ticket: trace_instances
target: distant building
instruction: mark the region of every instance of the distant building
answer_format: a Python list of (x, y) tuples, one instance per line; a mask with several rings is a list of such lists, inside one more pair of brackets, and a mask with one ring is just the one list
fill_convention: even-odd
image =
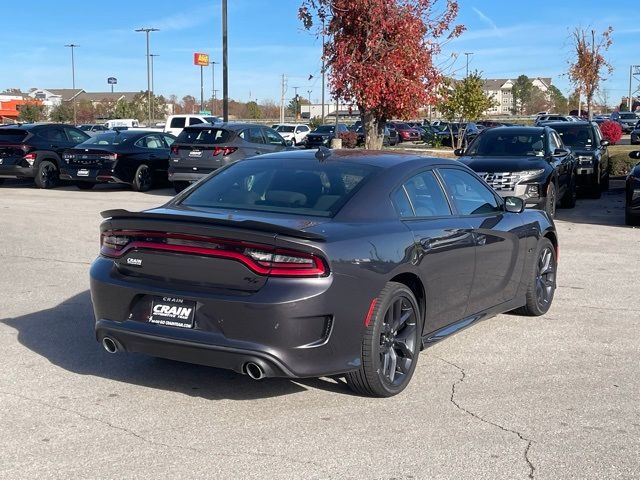
[[(507, 115), (512, 113), (514, 106), (513, 96), (511, 92), (515, 79), (485, 79), (483, 82), (483, 89), (486, 94), (493, 99), (495, 105), (484, 113), (486, 115)], [(544, 93), (548, 92), (551, 85), (552, 79), (547, 77), (536, 77), (531, 79), (534, 86), (538, 88)]]
[(20, 112), (20, 107), (24, 105), (41, 105), (40, 101), (28, 98), (26, 100), (25, 98), (4, 100), (5, 95), (0, 95), (0, 124), (13, 123), (17, 122)]
[(128, 102), (132, 102), (136, 96), (142, 92), (86, 92), (84, 91), (76, 97), (77, 101), (91, 101), (94, 106), (104, 101), (113, 102), (117, 102), (123, 100)]
[[(301, 105), (301, 118), (307, 120), (316, 118), (321, 118), (323, 110), (323, 106), (320, 102), (316, 104), (305, 104)], [(338, 118), (345, 118), (358, 117), (359, 115), (358, 107), (354, 105), (345, 103), (338, 103)], [(335, 122), (336, 104), (335, 102), (333, 103), (328, 103), (324, 105), (324, 117), (333, 117)]]
[(52, 108), (60, 105), (64, 101), (71, 101), (85, 91), (82, 89), (45, 89), (33, 88), (29, 91), (28, 96), (41, 102), (45, 107)]

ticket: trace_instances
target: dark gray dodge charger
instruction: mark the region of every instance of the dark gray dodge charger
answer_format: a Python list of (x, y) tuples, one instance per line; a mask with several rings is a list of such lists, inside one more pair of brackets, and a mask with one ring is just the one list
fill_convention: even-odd
[(332, 151), (322, 148), (317, 151), (287, 151), (244, 160), (217, 170), (161, 207), (141, 212), (114, 210), (103, 212), (100, 255), (91, 266), (91, 291), (96, 319), (96, 337), (108, 352), (128, 351), (234, 370), (254, 378), (344, 375), (349, 385), (361, 395), (393, 396), (408, 386), (422, 348), (486, 317), (512, 310), (527, 315), (543, 315), (550, 307), (556, 286), (557, 236), (552, 220), (542, 211), (525, 210), (521, 198), (499, 196), (470, 169), (456, 161), (373, 151)]

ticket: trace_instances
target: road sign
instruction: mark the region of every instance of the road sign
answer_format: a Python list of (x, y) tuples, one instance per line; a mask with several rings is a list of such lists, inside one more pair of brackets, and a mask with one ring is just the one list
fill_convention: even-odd
[(198, 112), (198, 114), (203, 115), (211, 115), (211, 111), (207, 110), (202, 110)]
[(113, 85), (113, 84), (117, 84), (117, 78), (113, 77), (109, 77), (107, 80), (107, 83)]
[(209, 64), (209, 55), (206, 53), (194, 53), (194, 65), (201, 66), (208, 66)]

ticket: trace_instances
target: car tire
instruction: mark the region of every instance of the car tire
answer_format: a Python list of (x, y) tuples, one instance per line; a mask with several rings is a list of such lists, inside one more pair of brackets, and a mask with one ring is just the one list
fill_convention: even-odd
[(636, 216), (632, 215), (629, 211), (625, 211), (625, 224), (629, 226), (640, 226), (640, 216)]
[(600, 184), (601, 190), (602, 192), (606, 192), (609, 190), (610, 186), (610, 173), (607, 171), (604, 178), (601, 182), (601, 186)]
[(549, 309), (552, 303), (556, 287), (557, 260), (556, 251), (551, 241), (544, 236), (538, 243), (534, 259), (531, 266), (527, 286), (525, 305), (513, 311), (518, 315), (535, 316), (539, 316), (545, 314)]
[(346, 373), (346, 382), (353, 391), (362, 395), (381, 397), (388, 397), (398, 394), (408, 385), (415, 370), (421, 346), (422, 321), (418, 304), (412, 291), (404, 283), (388, 282), (377, 298), (372, 312), (367, 317), (368, 322), (362, 341), (362, 362), (359, 370)]
[(174, 183), (173, 181), (173, 186), (176, 193), (180, 193), (184, 190), (190, 185), (189, 182), (181, 181), (175, 181)]
[(54, 162), (47, 160), (43, 160), (38, 166), (34, 180), (35, 183), (38, 188), (47, 189), (54, 188), (59, 182), (59, 173), (58, 168)]
[(561, 208), (574, 208), (576, 204), (577, 195), (576, 186), (576, 177), (574, 173), (571, 178), (568, 188), (561, 200)]
[(149, 166), (145, 164), (141, 164), (136, 170), (133, 181), (132, 185), (134, 190), (138, 192), (145, 192), (151, 189), (153, 184), (153, 173), (149, 167)]
[(89, 182), (77, 182), (76, 185), (80, 190), (90, 190), (94, 188), (95, 187), (95, 183)]
[(0, 178), (0, 185), (2, 185), (5, 181), (5, 179), (4, 178)]
[(557, 190), (554, 182), (552, 180), (547, 187), (547, 192), (545, 205), (545, 209), (544, 209), (550, 218), (554, 218), (555, 216), (557, 204), (556, 195), (557, 197)]

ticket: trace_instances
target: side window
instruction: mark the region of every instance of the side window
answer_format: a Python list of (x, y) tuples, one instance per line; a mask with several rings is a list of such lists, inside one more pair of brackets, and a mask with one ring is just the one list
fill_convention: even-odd
[(84, 134), (79, 131), (72, 128), (65, 128), (65, 130), (70, 141), (75, 144), (78, 144), (83, 142), (89, 138), (89, 136)]
[(449, 168), (439, 170), (441, 174), (454, 204), (461, 215), (489, 214), (503, 211), (492, 191), (480, 181), (470, 174), (464, 171), (456, 169)]
[(597, 124), (592, 126), (593, 130), (596, 140), (596, 147), (599, 146), (603, 138), (599, 127)]
[(400, 187), (392, 194), (391, 199), (394, 206), (398, 214), (401, 218), (414, 217), (414, 212), (407, 196), (404, 187)]
[(262, 144), (266, 143), (262, 135), (262, 132), (260, 128), (250, 128), (244, 131), (244, 139), (251, 143)]
[(192, 125), (206, 123), (202, 120), (194, 117), (189, 119), (189, 125)]
[(284, 145), (284, 140), (278, 133), (271, 129), (265, 127), (264, 132), (268, 143), (272, 145)]
[(414, 214), (418, 217), (428, 217), (452, 215), (444, 193), (433, 172), (431, 171), (426, 171), (412, 177), (401, 188), (405, 191)]
[(54, 142), (66, 142), (67, 140), (62, 129), (54, 126), (50, 126), (42, 129), (39, 132), (39, 136), (47, 140)]
[(154, 135), (148, 135), (138, 140), (135, 145), (139, 147), (151, 149), (160, 149), (165, 147), (159, 135), (152, 134)]
[(554, 149), (560, 148), (560, 147), (556, 139), (553, 134), (554, 133), (549, 132), (548, 137), (548, 143), (549, 153), (552, 154), (556, 150)]
[(176, 139), (173, 137), (167, 135), (163, 135), (164, 140), (167, 146), (170, 147), (174, 143)]
[(187, 120), (183, 117), (177, 117), (172, 119), (170, 124), (170, 128), (184, 128), (185, 126), (185, 120)]
[(563, 148), (564, 146), (562, 139), (561, 139), (557, 133), (556, 131), (552, 132), (552, 136), (554, 137), (554, 141), (556, 145), (558, 145), (557, 149), (558, 148)]

